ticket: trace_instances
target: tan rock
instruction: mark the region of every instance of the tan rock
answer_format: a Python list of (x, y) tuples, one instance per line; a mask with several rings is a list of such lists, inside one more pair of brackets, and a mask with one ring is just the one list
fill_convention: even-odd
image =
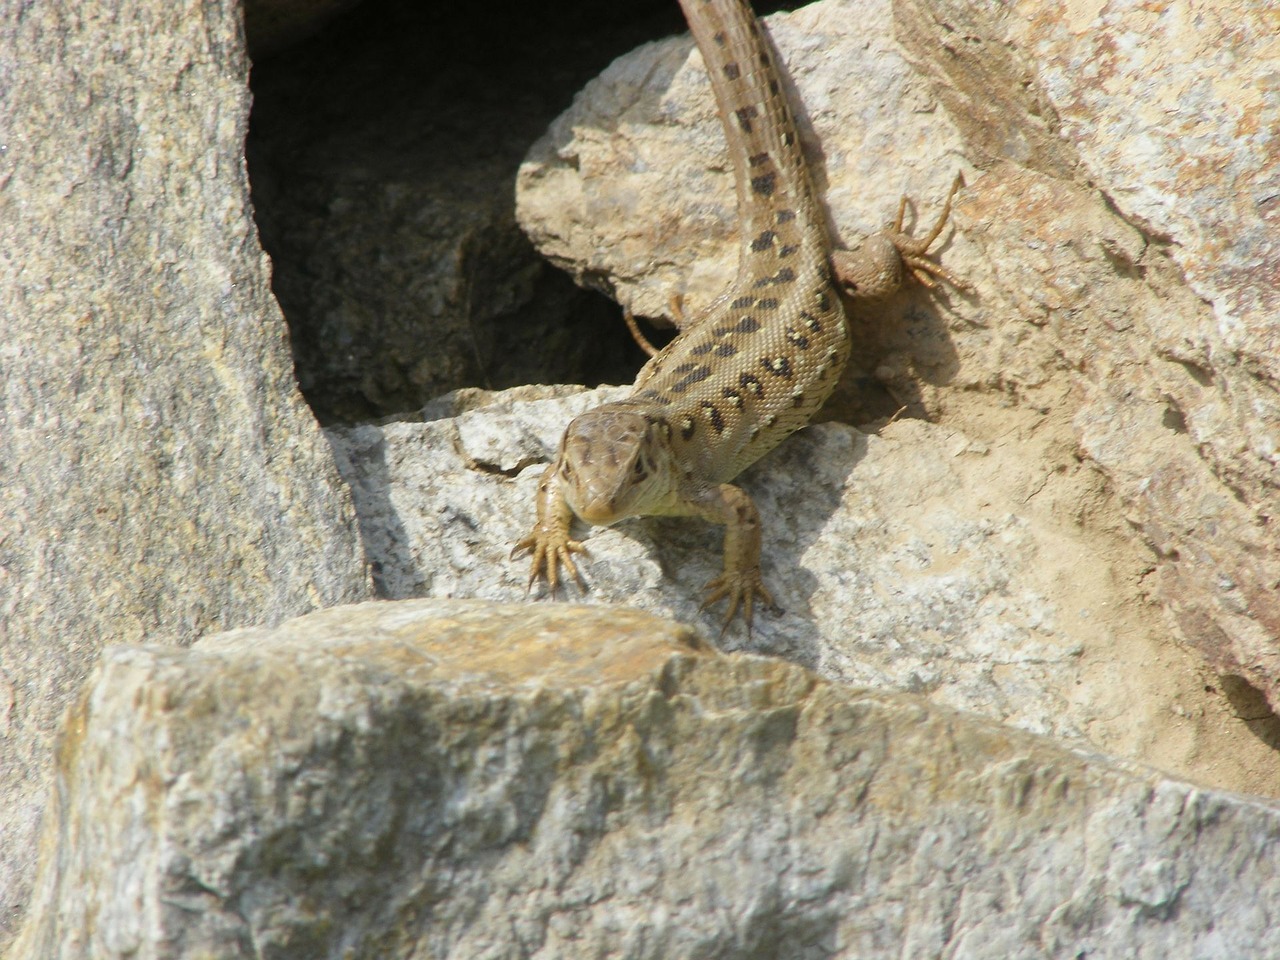
[[(1236, 699), (1170, 636), (1157, 609), (1140, 598), (1142, 560), (1119, 533), (1087, 529), (1075, 517), (1108, 504), (1095, 469), (1053, 470), (1045, 464), (1073, 454), (1068, 421), (1060, 419), (1007, 434), (990, 446), (950, 427), (903, 419), (870, 436), (840, 424), (821, 424), (799, 433), (742, 476), (741, 482), (760, 507), (765, 538), (763, 573), (783, 613), (759, 615), (750, 639), (737, 627), (717, 641), (721, 648), (780, 656), (847, 683), (908, 691), (1035, 732), (1053, 734), (1221, 787), (1280, 795), (1280, 766), (1268, 739), (1274, 724), (1254, 711), (1254, 733), (1237, 716)], [(532, 388), (490, 396), (471, 392), (433, 406), (430, 421), (330, 430), (333, 448), (351, 488), (380, 592), (387, 597), (472, 597), (504, 602), (525, 600), (529, 559), (508, 554), (532, 522), (535, 487), (568, 419), (626, 389), (569, 392)], [(581, 562), (591, 601), (639, 608), (697, 625), (711, 639), (719, 635), (723, 610), (699, 611), (703, 584), (719, 571), (722, 532), (710, 524), (652, 518), (605, 528), (581, 528), (590, 556)], [(571, 585), (560, 598), (580, 596)]]
[[(1215, 672), (1244, 678), (1280, 705), (1280, 559), (1271, 530), (1280, 453), (1280, 347), (1274, 250), (1280, 243), (1267, 206), (1280, 187), (1274, 99), (1266, 95), (1280, 61), (1269, 16), (1228, 3), (1149, 9), (923, 2), (896, 4), (829, 0), (768, 21), (796, 88), (832, 225), (847, 243), (885, 222), (902, 190), (919, 198), (922, 219), (958, 168), (967, 178), (942, 262), (975, 284), (975, 296), (913, 294), (854, 314), (855, 360), (833, 412), (861, 423), (886, 411), (867, 413), (867, 379), (878, 380), (910, 415), (928, 418), (988, 446), (1023, 445), (1011, 482), (1078, 476), (1080, 451), (1103, 473), (1113, 498), (1078, 500), (1054, 481), (1064, 524), (1081, 522), (1109, 538), (1131, 524), (1145, 548), (1147, 572), (1133, 574), (1135, 602), (1154, 593), (1182, 637), (1202, 652)], [(543, 253), (645, 315), (663, 315), (672, 291), (685, 293), (692, 310), (726, 288), (736, 264), (733, 199), (721, 138), (700, 62), (685, 40), (639, 50), (604, 73), (532, 151), (519, 180), (518, 214)]]

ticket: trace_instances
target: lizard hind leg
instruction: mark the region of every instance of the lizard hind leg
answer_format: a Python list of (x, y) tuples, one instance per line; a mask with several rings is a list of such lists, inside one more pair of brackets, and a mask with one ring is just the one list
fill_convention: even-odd
[(943, 209), (927, 236), (916, 238), (904, 230), (904, 220), (908, 199), (903, 195), (894, 222), (887, 231), (866, 238), (859, 248), (848, 250), (834, 250), (830, 256), (830, 263), (837, 283), (850, 295), (862, 299), (879, 299), (893, 294), (903, 286), (908, 274), (928, 289), (937, 288), (939, 278), (960, 291), (972, 290), (970, 284), (941, 266), (929, 253), (929, 249), (941, 233), (949, 219), (954, 196), (964, 181), (958, 173), (945, 200)]

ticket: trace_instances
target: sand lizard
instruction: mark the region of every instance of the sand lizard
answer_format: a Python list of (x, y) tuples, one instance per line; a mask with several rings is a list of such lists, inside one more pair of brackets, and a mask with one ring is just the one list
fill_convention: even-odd
[(865, 240), (859, 253), (833, 249), (770, 45), (746, 0), (680, 0), (713, 87), (734, 171), (742, 239), (738, 275), (730, 290), (682, 327), (681, 333), (641, 369), (629, 398), (589, 410), (568, 424), (556, 459), (540, 479), (535, 527), (513, 549), (533, 551), (530, 584), (543, 577), (555, 594), (561, 563), (583, 589), (586, 585), (571, 555), (588, 551), (569, 535), (573, 514), (590, 524), (607, 525), (629, 517), (656, 515), (696, 516), (725, 526), (723, 573), (709, 582), (703, 607), (727, 598), (726, 628), (740, 608), (750, 632), (755, 601), (773, 602), (760, 576), (761, 527), (758, 511), (747, 493), (727, 482), (809, 421), (833, 390), (848, 359), (850, 342), (837, 284), (852, 296), (881, 297), (899, 288), (909, 273), (932, 288), (931, 274), (965, 286), (926, 256), (950, 212), (951, 197), (930, 235), (917, 241), (902, 232), (903, 202), (893, 229)]

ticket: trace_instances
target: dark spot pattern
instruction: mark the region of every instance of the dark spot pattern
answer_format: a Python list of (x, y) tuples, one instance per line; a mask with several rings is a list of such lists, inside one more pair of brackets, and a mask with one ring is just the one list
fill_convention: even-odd
[(786, 258), (795, 254), (799, 250), (799, 245), (793, 244), (789, 244), (781, 247), (778, 251), (779, 257)]
[(715, 345), (714, 341), (706, 341), (690, 349), (690, 354), (697, 356), (701, 356), (710, 352), (714, 349)]
[(758, 109), (752, 105), (738, 109), (735, 113), (740, 129), (745, 133), (749, 133), (753, 132), (753, 126), (752, 122), (758, 115)]
[(748, 373), (742, 373), (739, 379), (739, 386), (757, 397), (763, 396), (763, 387), (761, 381), (753, 375)]
[(730, 309), (737, 310), (747, 309), (754, 306), (756, 298), (752, 296), (743, 296), (735, 299), (730, 303)]
[(729, 401), (730, 404), (737, 409), (742, 409), (744, 402), (742, 395), (738, 391), (731, 388), (724, 388), (722, 391), (722, 396)]
[(788, 379), (792, 378), (792, 373), (788, 358), (780, 356), (771, 358), (762, 358), (761, 365), (771, 373), (776, 376)]
[(799, 332), (792, 328), (788, 328), (786, 332), (787, 339), (798, 348), (802, 350), (807, 349), (809, 345), (809, 339)]
[(729, 81), (735, 81), (739, 79), (741, 71), (737, 63), (726, 63), (722, 69), (725, 76)]
[(683, 393), (691, 385), (706, 379), (711, 376), (711, 369), (708, 365), (683, 364), (675, 370), (679, 373), (690, 367), (694, 368), (687, 373), (669, 388), (672, 393)]
[(714, 352), (715, 356), (723, 358), (734, 356), (739, 352), (737, 347), (730, 343), (721, 343), (716, 346)]
[(753, 155), (747, 159), (750, 166), (754, 167), (762, 165), (770, 160), (770, 155), (766, 152), (762, 152)]
[(716, 45), (722, 47), (726, 45), (727, 39), (725, 33), (721, 31), (714, 34), (712, 39)]
[(753, 192), (758, 195), (766, 198), (772, 196), (776, 188), (776, 173), (770, 172), (770, 173), (757, 177), (751, 179), (751, 187)]
[(800, 316), (804, 321), (809, 330), (814, 333), (818, 333), (822, 331), (822, 326), (819, 320), (811, 314), (806, 311), (801, 311)]
[(744, 315), (732, 329), (732, 332), (745, 333), (752, 333), (758, 331), (761, 325), (760, 321), (755, 317), (751, 315)]
[(775, 298), (762, 298), (757, 303), (757, 308), (761, 310), (777, 310), (779, 306), (779, 301)]
[(713, 403), (709, 401), (702, 401), (701, 406), (707, 415), (713, 427), (717, 434), (722, 433), (725, 428), (725, 423), (723, 418), (719, 411)]
[(681, 437), (686, 441), (692, 438), (696, 430), (696, 424), (692, 417), (685, 416), (681, 418), (680, 425), (680, 429)]
[(752, 240), (751, 245), (751, 249), (756, 252), (762, 252), (772, 246), (776, 238), (776, 234), (771, 230), (765, 230)]
[(783, 209), (778, 211), (777, 210), (776, 219), (779, 224), (791, 222), (795, 220), (796, 216), (795, 211), (788, 209)]

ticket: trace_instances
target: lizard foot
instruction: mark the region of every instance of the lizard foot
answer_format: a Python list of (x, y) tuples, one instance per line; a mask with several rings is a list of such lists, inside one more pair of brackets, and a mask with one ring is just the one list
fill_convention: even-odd
[(935, 289), (941, 279), (960, 291), (972, 291), (971, 285), (936, 262), (928, 252), (949, 219), (954, 196), (963, 181), (958, 174), (947, 196), (942, 212), (927, 235), (918, 239), (903, 229), (908, 199), (903, 195), (894, 223), (884, 232), (866, 238), (857, 249), (832, 251), (830, 261), (837, 283), (851, 296), (869, 300), (876, 300), (892, 294), (901, 288), (908, 274), (928, 289)]
[(584, 595), (587, 590), (587, 585), (572, 558), (572, 554), (577, 553), (589, 556), (589, 550), (579, 541), (569, 539), (563, 532), (545, 529), (540, 523), (525, 537), (516, 543), (511, 552), (511, 559), (524, 550), (532, 551), (532, 561), (530, 574), (526, 589), (527, 596), (536, 580), (541, 579), (546, 580), (551, 595), (555, 597), (560, 581), (559, 571), (562, 563)]
[(957, 174), (945, 201), (943, 210), (927, 236), (915, 239), (903, 231), (904, 216), (908, 201), (905, 195), (901, 198), (896, 218), (888, 237), (896, 248), (904, 264), (915, 279), (928, 289), (934, 289), (938, 286), (935, 276), (961, 291), (973, 290), (969, 283), (953, 274), (927, 255), (929, 248), (940, 234), (950, 216), (953, 198), (963, 182), (961, 174)]
[(719, 636), (723, 638), (731, 622), (740, 609), (747, 628), (747, 636), (751, 638), (755, 600), (758, 596), (769, 608), (776, 608), (773, 598), (764, 585), (758, 566), (742, 570), (727, 571), (705, 584), (707, 594), (699, 609), (704, 610), (721, 599), (728, 598), (729, 605)]

